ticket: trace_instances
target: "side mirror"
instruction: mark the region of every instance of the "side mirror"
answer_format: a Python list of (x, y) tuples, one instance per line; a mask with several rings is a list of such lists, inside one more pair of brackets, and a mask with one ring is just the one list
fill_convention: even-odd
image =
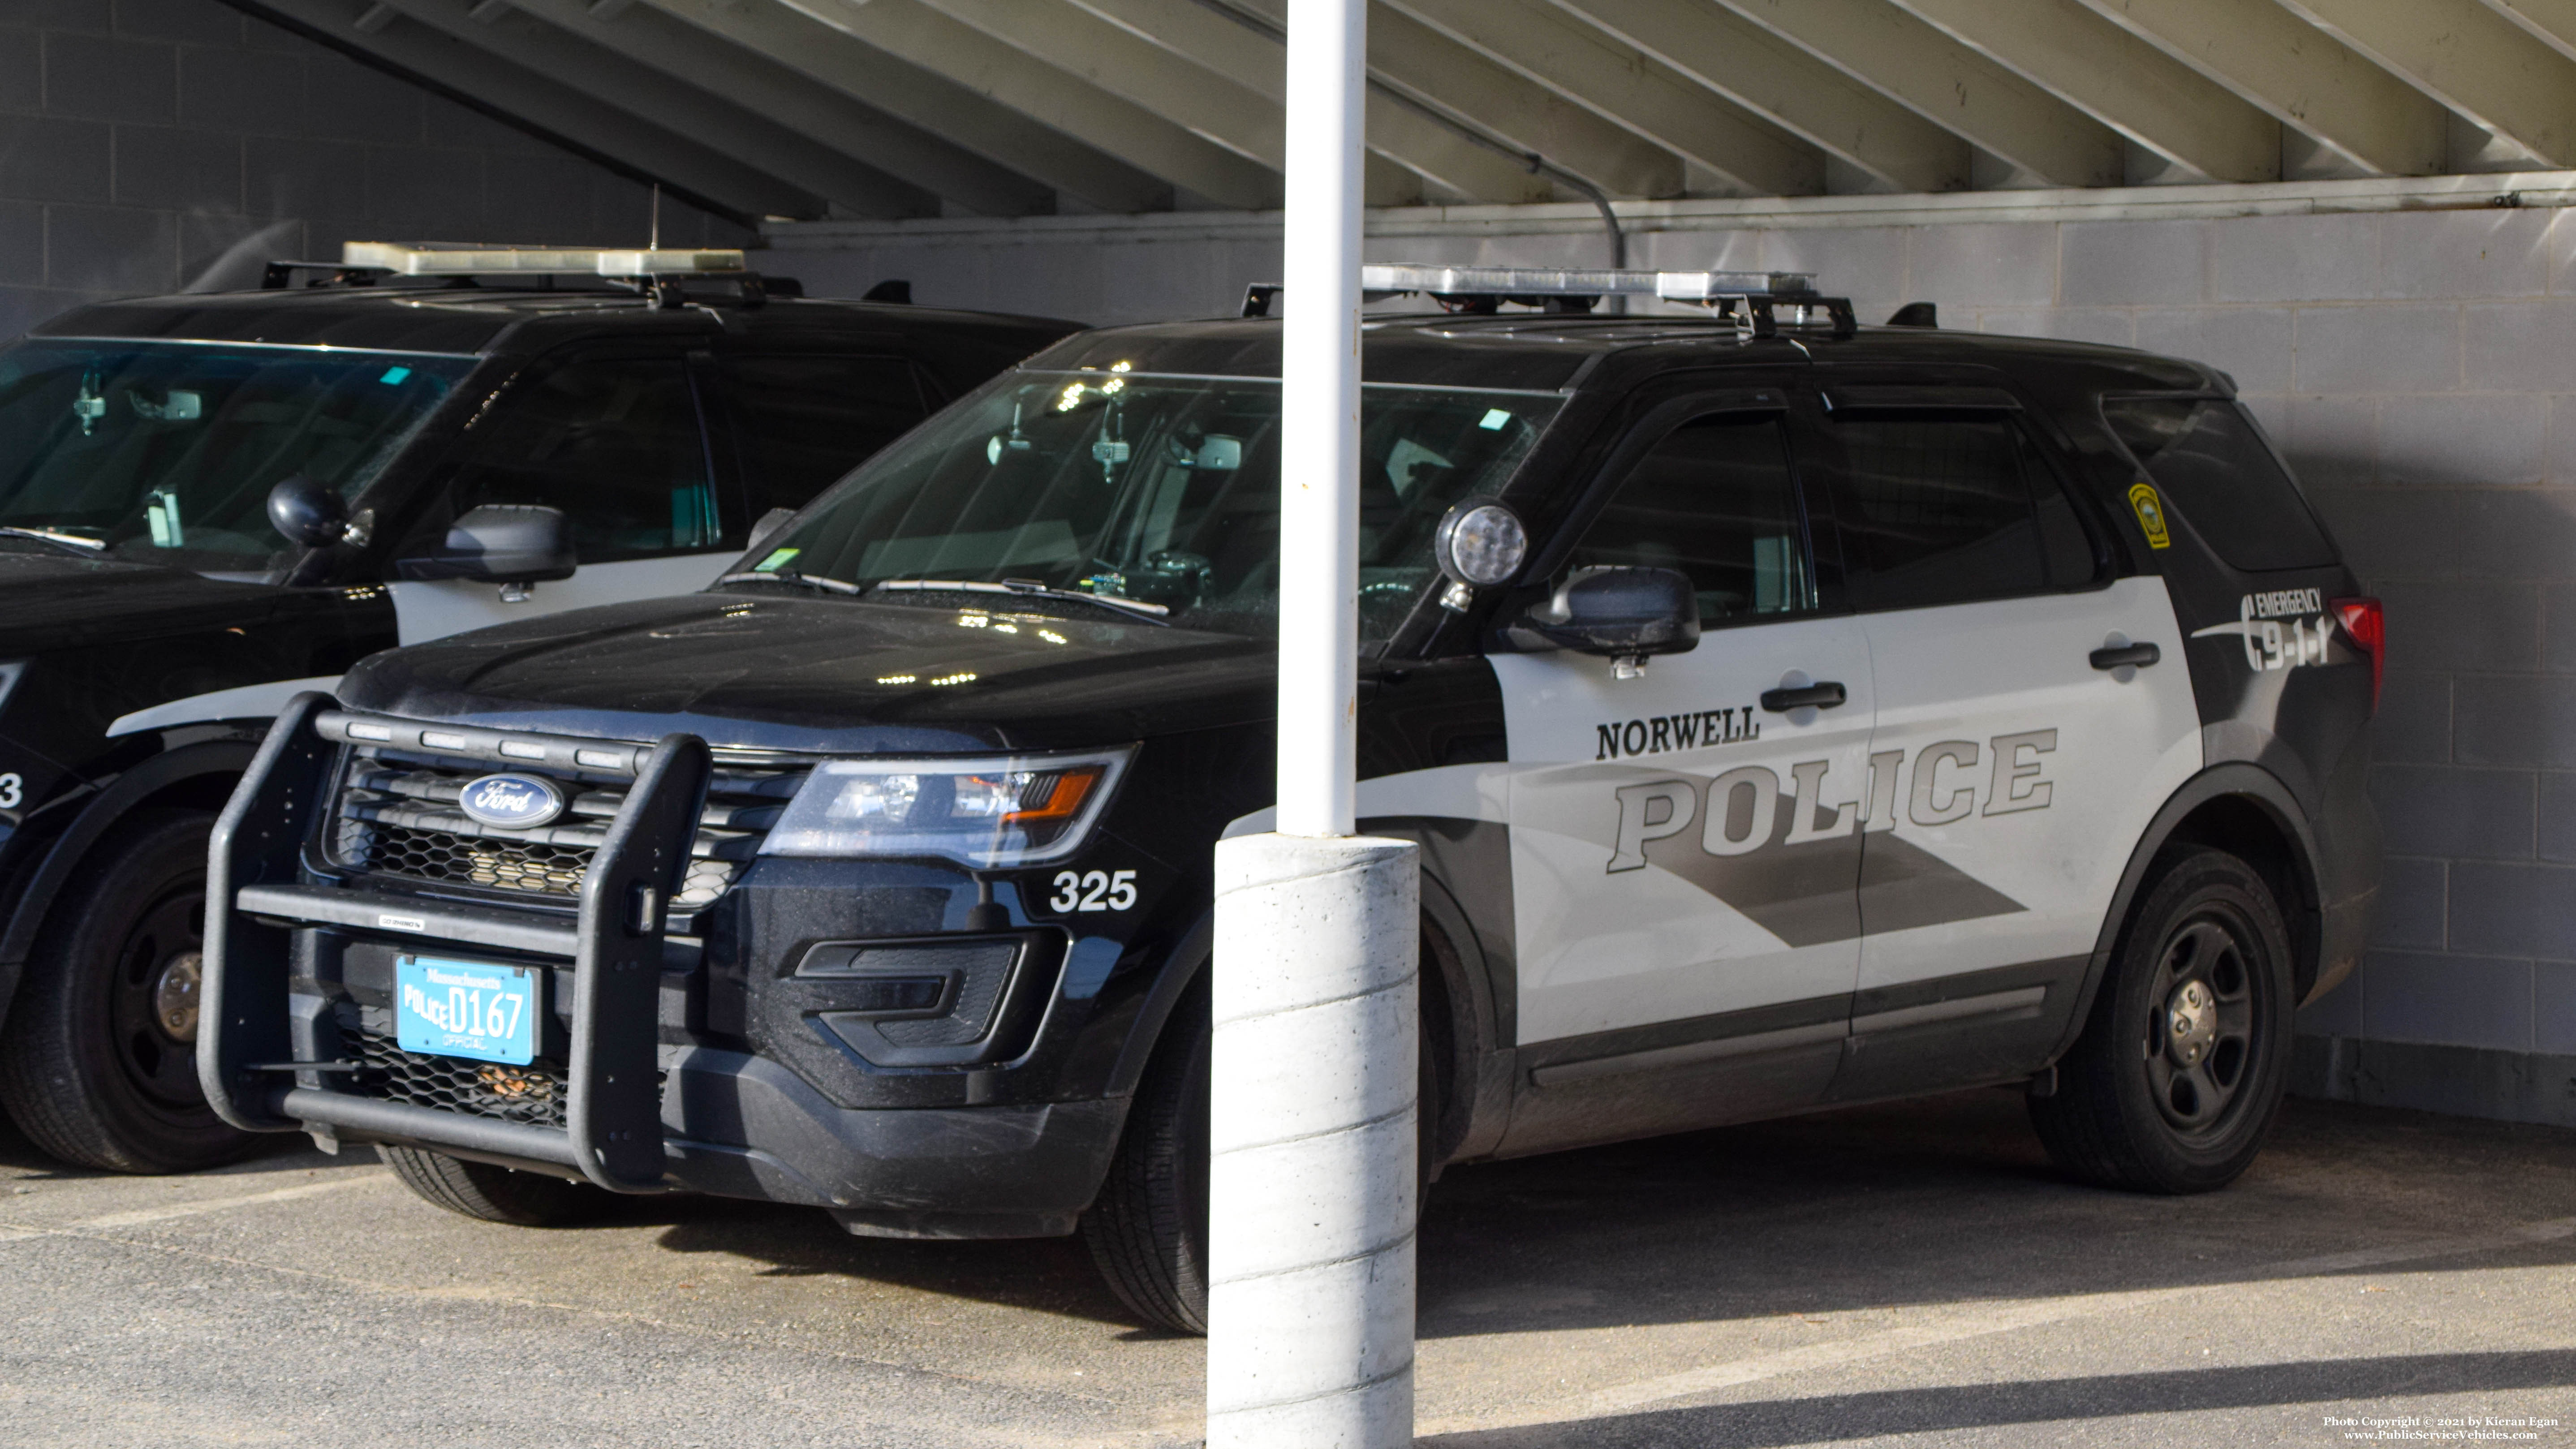
[(746, 554), (756, 553), (795, 516), (795, 509), (781, 507), (768, 510), (754, 524), (749, 533), (745, 550)]
[(1605, 566), (1576, 569), (1545, 605), (1532, 608), (1510, 627), (1511, 636), (1532, 636), (1543, 645), (1612, 657), (1619, 662), (1619, 678), (1629, 678), (1642, 671), (1644, 659), (1653, 655), (1685, 652), (1695, 648), (1700, 634), (1697, 597), (1691, 580), (1679, 571), (1657, 567)]
[(513, 586), (560, 579), (573, 575), (577, 564), (567, 518), (561, 510), (546, 506), (485, 504), (469, 511), (452, 524), (445, 538), (426, 555), (397, 561), (397, 576), (413, 580), (469, 579)]
[(293, 543), (312, 548), (330, 547), (346, 540), (350, 518), (346, 503), (337, 491), (297, 473), (277, 482), (269, 493), (265, 509), (276, 532)]

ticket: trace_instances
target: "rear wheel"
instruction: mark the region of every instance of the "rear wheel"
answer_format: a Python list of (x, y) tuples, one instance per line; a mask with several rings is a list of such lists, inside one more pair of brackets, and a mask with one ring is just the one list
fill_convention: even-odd
[(484, 1221), (534, 1227), (567, 1226), (594, 1219), (606, 1208), (607, 1194), (591, 1184), (464, 1159), (420, 1148), (380, 1145), (378, 1153), (404, 1185), (427, 1201), (450, 1212)]
[(259, 1140), (223, 1123), (206, 1103), (196, 1075), (208, 839), (213, 817), (205, 812), (166, 810), (137, 815), (83, 862), (83, 877), (52, 909), (0, 1042), (0, 1103), (35, 1145), (65, 1161), (108, 1170), (139, 1173), (185, 1172), (237, 1160)]
[(2082, 1038), (2059, 1066), (2058, 1092), (2029, 1102), (2033, 1122), (2052, 1157), (2071, 1174), (2103, 1185), (2163, 1193), (2205, 1192), (2229, 1184), (2249, 1166), (2270, 1131), (2286, 1086), (2293, 1003), (2289, 937), (2268, 884), (2242, 860), (2220, 850), (2198, 849), (2171, 857), (2151, 886), (2119, 944)]

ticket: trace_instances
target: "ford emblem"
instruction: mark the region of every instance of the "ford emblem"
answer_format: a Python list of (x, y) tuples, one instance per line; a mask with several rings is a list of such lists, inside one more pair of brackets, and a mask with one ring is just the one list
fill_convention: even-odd
[(513, 829), (536, 828), (550, 823), (562, 815), (568, 802), (563, 791), (551, 779), (516, 773), (498, 773), (477, 778), (464, 786), (459, 799), (460, 808), (472, 819), (490, 826)]

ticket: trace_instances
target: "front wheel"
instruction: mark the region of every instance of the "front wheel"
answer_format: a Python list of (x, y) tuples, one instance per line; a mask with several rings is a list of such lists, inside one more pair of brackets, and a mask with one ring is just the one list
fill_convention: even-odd
[(1139, 1086), (1108, 1177), (1092, 1207), (1083, 1215), (1080, 1229), (1098, 1269), (1122, 1303), (1151, 1324), (1191, 1335), (1206, 1332), (1211, 1022), (1205, 984), (1185, 995)]
[(597, 1217), (607, 1208), (608, 1194), (591, 1184), (459, 1158), (421, 1148), (381, 1145), (377, 1152), (403, 1184), (421, 1198), (445, 1210), (482, 1221), (532, 1227), (571, 1226)]
[[(1203, 982), (1184, 997), (1138, 1089), (1107, 1180), (1080, 1224), (1097, 1269), (1126, 1306), (1153, 1325), (1191, 1334), (1206, 1333), (1208, 1294), (1211, 1021), (1208, 989)], [(1417, 1204), (1421, 1202), (1435, 1164), (1435, 1137), (1442, 1115), (1444, 1082), (1431, 1033), (1426, 1029), (1419, 1040)]]
[(2057, 1093), (2029, 1102), (2033, 1123), (2054, 1161), (2075, 1176), (2106, 1186), (2165, 1193), (2192, 1193), (2224, 1187), (2247, 1169), (2268, 1136), (2285, 1090), (2294, 1003), (2289, 938), (2269, 885), (2243, 860), (2222, 851), (2198, 848), (2168, 860), (2121, 938), (2081, 1040), (2060, 1064)]
[(214, 817), (199, 811), (158, 810), (133, 818), (83, 862), (83, 879), (53, 906), (0, 1043), (0, 1105), (38, 1147), (63, 1161), (112, 1171), (172, 1174), (238, 1160), (259, 1140), (222, 1123), (205, 1100), (196, 1075), (208, 839)]

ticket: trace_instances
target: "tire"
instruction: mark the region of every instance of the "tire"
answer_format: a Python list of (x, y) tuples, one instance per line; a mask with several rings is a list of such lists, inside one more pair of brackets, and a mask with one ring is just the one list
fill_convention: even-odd
[(530, 1227), (568, 1226), (592, 1220), (604, 1213), (609, 1195), (591, 1184), (464, 1159), (420, 1148), (380, 1145), (377, 1152), (404, 1185), (428, 1202), (453, 1213), (483, 1221)]
[(1207, 1310), (1208, 1180), (1211, 1023), (1204, 981), (1184, 997), (1139, 1086), (1107, 1178), (1097, 1199), (1081, 1220), (1081, 1231), (1097, 1268), (1119, 1299), (1147, 1323), (1187, 1334), (1205, 1334)]
[[(1080, 1227), (1099, 1272), (1124, 1304), (1150, 1324), (1188, 1334), (1206, 1333), (1211, 1028), (1208, 993), (1203, 983), (1185, 996), (1140, 1085), (1107, 1180)], [(1431, 1176), (1433, 1141), (1443, 1108), (1442, 1079), (1428, 1032), (1419, 1043), (1419, 1160), (1417, 1168), (1417, 1205)]]
[(157, 810), (139, 814), (108, 837), (83, 864), (80, 880), (50, 911), (0, 1042), (0, 1104), (36, 1147), (65, 1162), (128, 1173), (179, 1173), (216, 1166), (246, 1156), (260, 1140), (217, 1119), (198, 1086), (195, 1063), (198, 968), (203, 939), (205, 864), (213, 815), (199, 811)]
[(2289, 937), (2270, 887), (2243, 859), (2200, 847), (2167, 857), (2125, 929), (2080, 1041), (2058, 1065), (2057, 1093), (2028, 1103), (2034, 1126), (2052, 1158), (2070, 1175), (2098, 1185), (2169, 1195), (2224, 1188), (2247, 1169), (2267, 1138), (2286, 1088), (2294, 1004)]

